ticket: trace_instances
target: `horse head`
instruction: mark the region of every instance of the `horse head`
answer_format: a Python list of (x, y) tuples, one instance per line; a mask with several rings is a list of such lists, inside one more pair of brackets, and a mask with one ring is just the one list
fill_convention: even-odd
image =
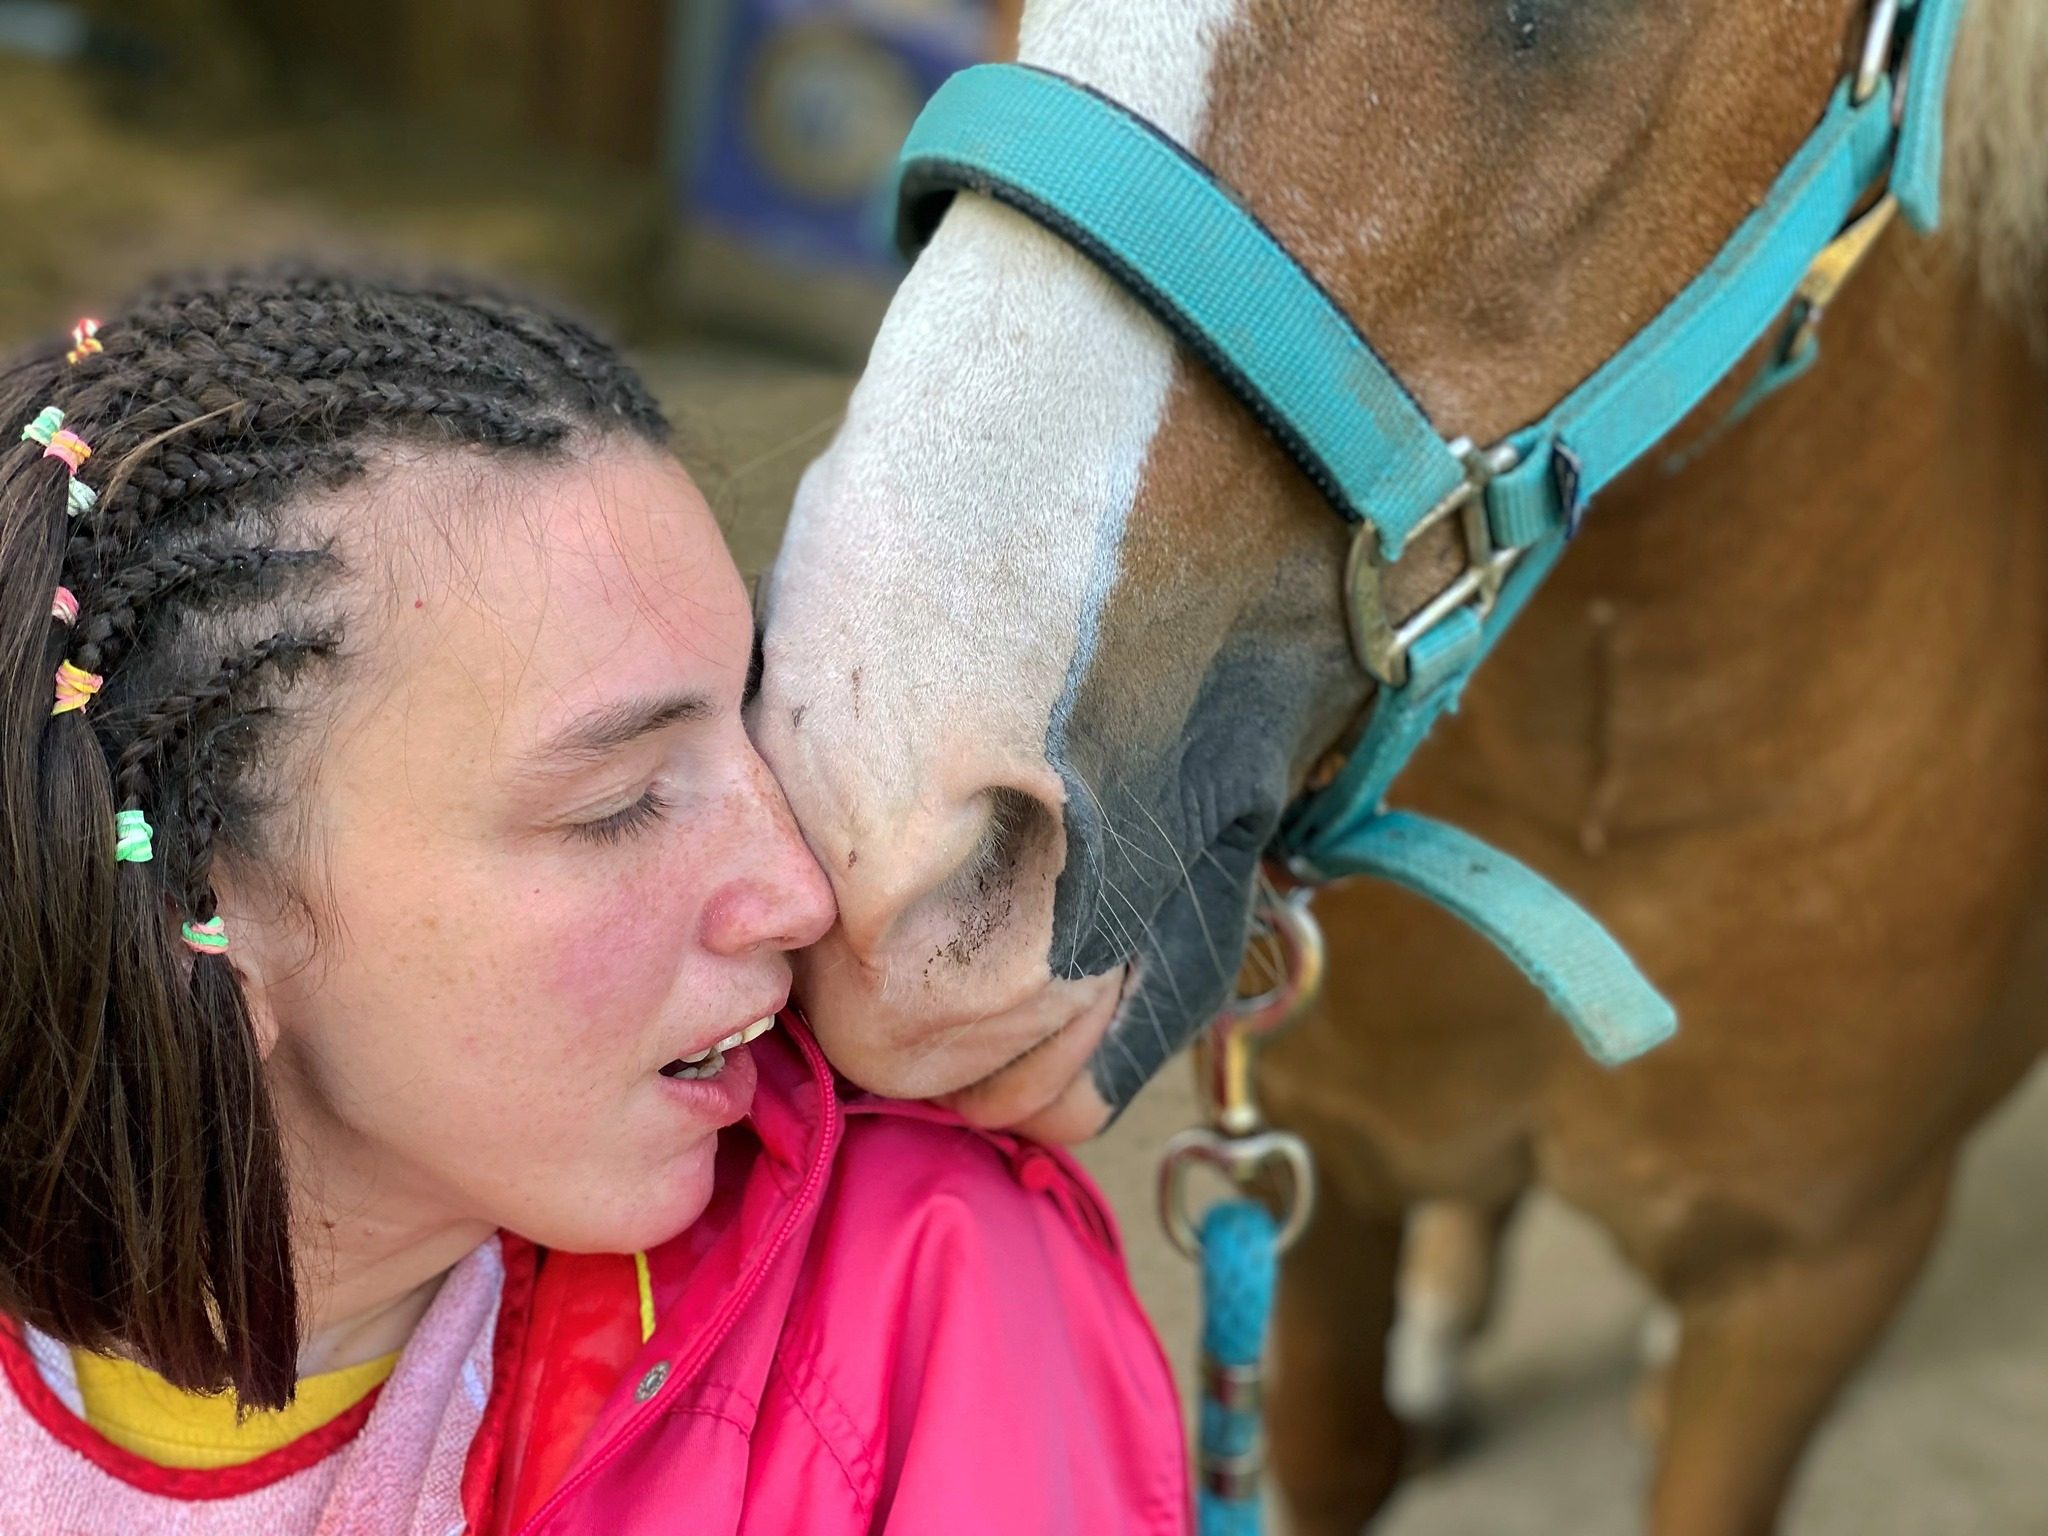
[[(806, 475), (765, 599), (765, 670), (755, 729), (839, 895), (840, 926), (805, 960), (800, 992), (827, 1051), (859, 1083), (898, 1096), (944, 1096), (972, 1119), (1070, 1137), (1095, 1131), (1218, 1007), (1241, 963), (1258, 865), (1287, 807), (1360, 717), (1373, 686), (1355, 661), (1342, 598), (1348, 531), (1249, 411), (1099, 268), (1028, 218), (984, 197), (959, 196), (900, 290), (836, 439)], [(1023, 17), (1019, 56), (1113, 96), (1199, 157), (1315, 276), (1445, 434), (1488, 444), (1545, 412), (1621, 347), (1701, 271), (1768, 189), (1856, 64), (1871, 21), (1866, 0), (1645, 4), (1638, 0), (1032, 0)], [(1442, 587), (1463, 555), (1445, 529), (1417, 540), (1388, 575), (1390, 605), (1403, 612)]]

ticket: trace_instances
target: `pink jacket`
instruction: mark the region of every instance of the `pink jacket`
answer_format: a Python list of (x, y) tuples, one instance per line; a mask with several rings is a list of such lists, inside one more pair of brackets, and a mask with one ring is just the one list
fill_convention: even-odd
[[(761, 1084), (750, 1135), (727, 1132), (715, 1201), (704, 1219), (649, 1259), (656, 1329), (643, 1347), (620, 1260), (542, 1256), (517, 1362), (500, 1339), (498, 1392), (514, 1386), (509, 1414), (489, 1416), (470, 1488), (491, 1487), (489, 1514), (471, 1504), (472, 1527), (537, 1536), (685, 1532), (691, 1536), (973, 1533), (983, 1536), (1177, 1536), (1191, 1528), (1184, 1434), (1174, 1383), (1156, 1340), (1129, 1286), (1113, 1221), (1089, 1178), (1062, 1152), (971, 1129), (932, 1107), (843, 1099), (807, 1030), (792, 1019), (756, 1047)], [(629, 1295), (631, 1357), (604, 1358)]]

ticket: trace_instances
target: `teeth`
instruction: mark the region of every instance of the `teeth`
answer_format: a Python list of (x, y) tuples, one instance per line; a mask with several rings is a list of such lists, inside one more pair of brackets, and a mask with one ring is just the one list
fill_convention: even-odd
[[(714, 1077), (720, 1074), (725, 1063), (723, 1052), (715, 1049), (691, 1058), (684, 1058), (683, 1063), (672, 1070), (665, 1070), (664, 1075), (676, 1079), (696, 1080)], [(692, 1066), (692, 1062), (702, 1064)]]
[(664, 1075), (674, 1078), (697, 1079), (715, 1076), (722, 1070), (726, 1053), (759, 1039), (774, 1027), (775, 1019), (769, 1015), (726, 1037), (707, 1049), (680, 1058), (664, 1071)]
[(759, 1038), (773, 1028), (775, 1019), (771, 1016), (759, 1020), (717, 1042), (715, 1049), (721, 1052), (735, 1050)]

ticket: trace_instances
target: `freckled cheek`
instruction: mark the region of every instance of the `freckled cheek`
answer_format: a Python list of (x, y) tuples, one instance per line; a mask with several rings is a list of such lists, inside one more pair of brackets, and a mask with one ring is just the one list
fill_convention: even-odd
[(545, 985), (593, 1030), (634, 1037), (669, 1003), (695, 938), (691, 884), (666, 863), (655, 861), (642, 871), (589, 892), (589, 898), (550, 927), (545, 944)]

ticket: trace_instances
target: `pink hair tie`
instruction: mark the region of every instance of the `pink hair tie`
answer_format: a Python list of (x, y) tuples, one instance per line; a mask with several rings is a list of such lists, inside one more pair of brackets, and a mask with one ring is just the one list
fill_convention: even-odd
[(67, 362), (75, 366), (87, 355), (104, 352), (104, 346), (96, 339), (100, 323), (95, 318), (82, 318), (72, 329), (73, 348), (67, 352)]
[(79, 602), (75, 595), (66, 587), (60, 586), (55, 589), (52, 602), (51, 613), (52, 619), (62, 623), (68, 627), (74, 624), (79, 612)]
[(68, 430), (58, 429), (52, 436), (43, 456), (58, 459), (67, 465), (70, 472), (75, 475), (92, 453), (91, 447), (82, 437)]
[(104, 677), (83, 670), (67, 660), (61, 663), (55, 672), (55, 704), (51, 712), (53, 716), (84, 709), (87, 703), (103, 686)]

